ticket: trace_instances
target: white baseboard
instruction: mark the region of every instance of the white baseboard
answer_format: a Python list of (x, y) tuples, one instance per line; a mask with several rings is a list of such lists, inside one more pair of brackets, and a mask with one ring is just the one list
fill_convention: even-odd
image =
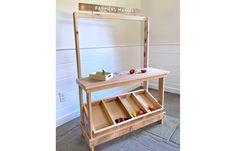
[(56, 120), (56, 127), (60, 126), (66, 123), (67, 122), (71, 121), (71, 120), (75, 119), (75, 118), (80, 116), (80, 111), (78, 110), (75, 111), (70, 113), (65, 115), (65, 116), (62, 117)]
[[(60, 126), (66, 123), (67, 122), (68, 122), (80, 116), (80, 112), (79, 109), (77, 110), (72, 112), (63, 116), (63, 117), (56, 119), (56, 127)], [(137, 88), (141, 86), (141, 84), (135, 84), (137, 85), (133, 85), (128, 87), (124, 89), (118, 90), (120, 91), (116, 91), (111, 95), (118, 95), (132, 90)]]
[[(170, 87), (167, 85), (165, 85), (165, 91), (168, 92), (178, 94), (180, 94), (180, 89), (175, 88), (171, 87)], [(153, 83), (149, 82), (149, 87), (153, 89), (158, 90), (158, 84), (157, 83)]]

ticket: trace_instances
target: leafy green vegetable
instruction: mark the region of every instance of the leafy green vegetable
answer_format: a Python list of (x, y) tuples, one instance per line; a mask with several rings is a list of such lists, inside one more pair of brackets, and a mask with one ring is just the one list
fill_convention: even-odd
[(106, 72), (103, 68), (102, 73), (102, 75), (106, 75), (110, 74), (110, 72)]

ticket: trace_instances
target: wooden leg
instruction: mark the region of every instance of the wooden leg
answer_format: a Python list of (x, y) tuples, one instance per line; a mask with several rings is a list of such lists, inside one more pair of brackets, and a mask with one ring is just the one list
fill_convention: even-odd
[(84, 124), (84, 115), (83, 104), (84, 106), (83, 101), (83, 94), (82, 89), (79, 85), (79, 93), (80, 107), (80, 121), (83, 126)]
[(164, 122), (164, 118), (162, 119), (156, 123), (160, 124), (163, 124)]
[(144, 84), (144, 89), (147, 90), (148, 90), (148, 81), (145, 81)]
[[(165, 79), (163, 78), (165, 77), (161, 78), (160, 77), (159, 82), (158, 97), (158, 101), (164, 108), (164, 85)], [(160, 122), (160, 124), (163, 124), (163, 118)]]
[(87, 103), (88, 117), (89, 132), (89, 137), (90, 139), (93, 138), (92, 130), (93, 130), (92, 116), (92, 112), (91, 97), (91, 93), (87, 93)]
[(94, 146), (90, 146), (90, 151), (94, 151)]

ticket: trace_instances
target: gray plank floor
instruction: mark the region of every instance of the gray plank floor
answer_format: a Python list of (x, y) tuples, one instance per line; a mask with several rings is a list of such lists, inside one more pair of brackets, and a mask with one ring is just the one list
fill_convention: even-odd
[[(180, 145), (180, 125), (179, 121), (180, 117), (180, 96), (176, 94), (169, 93), (165, 93), (165, 106), (166, 116), (163, 124), (159, 124), (155, 123), (153, 124), (131, 133), (110, 141), (95, 147), (95, 151), (179, 151)], [(88, 151), (89, 149), (85, 141), (82, 136), (79, 126), (79, 118), (77, 118), (61, 126), (56, 129), (56, 147), (57, 151)], [(157, 95), (157, 90), (148, 90), (155, 98)]]

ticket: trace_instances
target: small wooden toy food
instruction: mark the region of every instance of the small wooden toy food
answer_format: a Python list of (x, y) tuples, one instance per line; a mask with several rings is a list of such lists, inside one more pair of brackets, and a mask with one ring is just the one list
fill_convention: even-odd
[(134, 74), (135, 73), (135, 69), (131, 69), (129, 72), (130, 74)]
[(146, 73), (146, 69), (141, 69), (141, 73)]
[(132, 114), (135, 118), (137, 115), (134, 111)]
[(151, 106), (148, 108), (152, 111), (156, 110), (156, 108), (152, 106)]
[(134, 69), (132, 69), (128, 72), (131, 74), (137, 74), (142, 73), (146, 73), (148, 71), (145, 69), (137, 70), (137, 71)]
[(120, 123), (120, 119), (116, 119), (115, 121), (116, 123)]
[(124, 120), (124, 118), (120, 118), (120, 122), (123, 122)]
[(129, 118), (124, 118), (125, 121), (131, 119)]
[(139, 115), (143, 115), (145, 113), (141, 110), (139, 111), (138, 112)]
[(115, 120), (116, 123), (119, 123), (129, 119), (131, 118), (125, 118), (121, 117), (121, 118)]

